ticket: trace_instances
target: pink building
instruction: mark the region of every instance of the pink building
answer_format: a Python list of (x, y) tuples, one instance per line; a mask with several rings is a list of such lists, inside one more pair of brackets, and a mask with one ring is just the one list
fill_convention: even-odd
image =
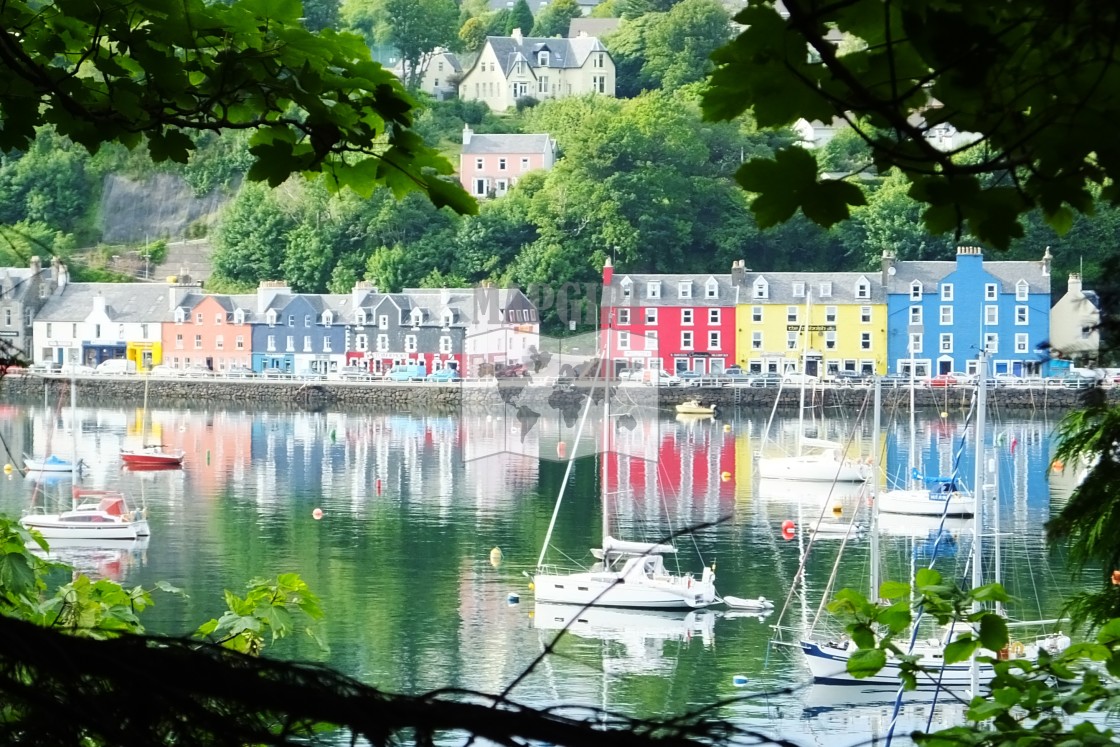
[(477, 198), (496, 197), (504, 195), (518, 180), (522, 174), (538, 169), (550, 169), (555, 161), (556, 143), (548, 134), (475, 134), (467, 124), (464, 128), (459, 172), (461, 184), (469, 193)]

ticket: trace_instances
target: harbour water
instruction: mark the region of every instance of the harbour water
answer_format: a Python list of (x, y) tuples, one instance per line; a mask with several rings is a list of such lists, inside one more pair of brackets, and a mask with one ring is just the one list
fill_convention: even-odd
[[(63, 557), (91, 574), (149, 587), (161, 579), (184, 589), (185, 597), (161, 595), (143, 618), (150, 631), (183, 635), (222, 610), (222, 590), (242, 591), (249, 579), (296, 571), (322, 599), (326, 651), (305, 638), (288, 639), (265, 651), (274, 655), (323, 662), (387, 691), (418, 693), (449, 686), (497, 694), (533, 665), (509, 697), (533, 705), (576, 704), (607, 708), (637, 717), (668, 716), (727, 700), (713, 715), (800, 744), (856, 745), (885, 735), (891, 712), (888, 694), (808, 686), (808, 671), (796, 649), (771, 645), (774, 624), (809, 630), (834, 566), (839, 569), (836, 585), (867, 591), (871, 544), (864, 534), (811, 541), (805, 527), (822, 515), (827, 521), (867, 520), (865, 498), (807, 486), (762, 486), (754, 475), (753, 456), (792, 444), (797, 418), (778, 416), (763, 439), (770, 412), (732, 411), (721, 420), (679, 420), (666, 413), (641, 418), (619, 436), (618, 452), (601, 473), (594, 456), (576, 460), (553, 535), (549, 561), (586, 560), (600, 537), (600, 492), (610, 495), (619, 531), (634, 539), (652, 538), (686, 526), (707, 526), (678, 542), (682, 570), (717, 564), (717, 587), (723, 594), (774, 599), (775, 612), (761, 617), (718, 609), (679, 614), (624, 612), (580, 615), (552, 655), (533, 661), (572, 616), (564, 609), (535, 609), (524, 572), (534, 569), (566, 469), (546, 419), (527, 445), (515, 421), (485, 414), (443, 415), (155, 407), (145, 437), (141, 408), (92, 408), (45, 402), (0, 404), (0, 432), (17, 465), (21, 454), (76, 453), (89, 466), (80, 479), (87, 487), (123, 489), (147, 511), (153, 534), (144, 547), (70, 549)], [(1072, 488), (1077, 475), (1049, 469), (1056, 420), (1038, 415), (991, 416), (991, 485), (999, 492), (1000, 573), (1018, 603), (1008, 613), (1021, 620), (1054, 617), (1071, 585), (1063, 553), (1046, 549), (1042, 526)], [(919, 415), (912, 461), (908, 421), (894, 412), (883, 419), (883, 480), (905, 477), (913, 461), (928, 474), (974, 475), (971, 446), (954, 459), (967, 423), (964, 411)], [(934, 526), (896, 520), (882, 534), (883, 577), (904, 580), (928, 558)], [(69, 499), (69, 476), (43, 481), (17, 476), (0, 481), (0, 511), (11, 516)], [(118, 450), (143, 438), (187, 451), (183, 470), (132, 473), (122, 470)], [(815, 433), (849, 443), (852, 456), (870, 456), (871, 425), (833, 412), (815, 424)], [(904, 706), (897, 733), (958, 723), (960, 705), (918, 701)], [(957, 521), (941, 542), (937, 568), (965, 582), (970, 526)], [(808, 549), (803, 584), (793, 586), (797, 567)], [(782, 538), (785, 520), (797, 523), (791, 539)], [(492, 548), (501, 548), (501, 562), (492, 563)], [(548, 459), (524, 456), (535, 448)]]

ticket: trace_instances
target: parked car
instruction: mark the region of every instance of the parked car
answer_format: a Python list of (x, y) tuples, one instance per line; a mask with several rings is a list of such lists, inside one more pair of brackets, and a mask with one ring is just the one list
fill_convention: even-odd
[(1078, 390), (1092, 388), (1097, 385), (1098, 381), (1096, 377), (1080, 375), (1081, 374), (1068, 374), (1060, 379), (1060, 385), (1064, 388)]
[(161, 365), (156, 365), (147, 371), (147, 375), (157, 377), (172, 377), (181, 375), (181, 370), (165, 364), (159, 364)]
[(617, 378), (621, 381), (641, 381), (644, 374), (644, 369), (640, 368), (627, 368), (620, 371)]
[(530, 374), (526, 366), (521, 363), (512, 363), (495, 367), (494, 375), (498, 378), (505, 378), (528, 377)]
[(850, 386), (867, 384), (868, 376), (859, 371), (845, 370), (837, 370), (828, 377), (833, 383)]
[(813, 385), (819, 383), (820, 379), (816, 376), (797, 371), (788, 371), (781, 376), (783, 384), (804, 385)]
[(349, 381), (368, 381), (377, 377), (367, 368), (359, 366), (344, 366), (327, 378), (334, 378), (338, 380)]
[(59, 370), (59, 373), (63, 375), (91, 375), (96, 373), (96, 369), (87, 365), (75, 363), (64, 363)]
[(462, 380), (458, 370), (448, 367), (432, 372), (425, 377), (425, 381), (438, 382), (452, 382)]
[(270, 367), (265, 369), (261, 373), (261, 375), (266, 378), (286, 378), (290, 376), (290, 372), (282, 368), (276, 367)]
[(928, 381), (928, 386), (932, 388), (942, 388), (958, 386), (965, 383), (952, 373), (945, 373), (931, 377)]
[(242, 365), (231, 365), (224, 371), (224, 375), (231, 378), (247, 378), (256, 376), (256, 373), (249, 367)]
[(663, 369), (646, 369), (642, 380), (645, 384), (653, 386), (679, 386), (682, 380), (677, 376)]
[(31, 365), (28, 370), (29, 373), (38, 374), (55, 374), (59, 372), (61, 368), (61, 364), (50, 361), (46, 361), (44, 362), (38, 362)]
[(753, 374), (749, 376), (749, 387), (779, 387), (782, 383), (782, 376), (774, 371), (769, 373), (763, 373)]
[(754, 375), (744, 372), (740, 367), (732, 367), (734, 370), (730, 368), (716, 378), (722, 384), (734, 386), (749, 386)]
[(114, 358), (103, 361), (97, 365), (95, 370), (97, 374), (117, 375), (130, 374), (135, 373), (137, 369), (135, 361), (122, 358)]
[(427, 375), (426, 366), (418, 364), (401, 364), (393, 367), (389, 372), (385, 378), (390, 381), (422, 381)]
[(181, 374), (183, 376), (195, 378), (209, 377), (214, 375), (214, 371), (201, 365), (193, 364), (187, 366), (182, 369)]
[(1025, 380), (1018, 376), (1008, 373), (998, 373), (994, 375), (992, 380), (995, 382), (995, 386), (1000, 388), (1012, 386), (1020, 386), (1026, 384)]
[(686, 370), (684, 371), (679, 371), (676, 375), (681, 386), (689, 387), (690, 386), (701, 386), (703, 376), (700, 372)]

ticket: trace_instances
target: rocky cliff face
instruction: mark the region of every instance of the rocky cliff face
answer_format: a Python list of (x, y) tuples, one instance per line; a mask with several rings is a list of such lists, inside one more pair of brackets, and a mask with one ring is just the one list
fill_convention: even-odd
[(216, 191), (202, 198), (195, 197), (189, 184), (176, 175), (159, 174), (142, 181), (133, 181), (116, 175), (106, 176), (101, 201), (102, 242), (110, 244), (133, 243), (146, 243), (163, 238), (174, 240), (189, 237), (191, 225), (203, 224), (207, 230), (194, 232), (195, 236), (208, 232), (228, 196), (220, 191)]

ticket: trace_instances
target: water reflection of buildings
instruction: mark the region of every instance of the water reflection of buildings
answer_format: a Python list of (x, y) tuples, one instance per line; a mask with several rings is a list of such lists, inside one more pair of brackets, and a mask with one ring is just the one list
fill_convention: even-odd
[(36, 547), (31, 551), (45, 559), (71, 566), (76, 574), (84, 574), (95, 580), (103, 579), (119, 582), (126, 580), (131, 572), (146, 564), (149, 537), (126, 541), (58, 539), (49, 541), (49, 550), (45, 552)]

